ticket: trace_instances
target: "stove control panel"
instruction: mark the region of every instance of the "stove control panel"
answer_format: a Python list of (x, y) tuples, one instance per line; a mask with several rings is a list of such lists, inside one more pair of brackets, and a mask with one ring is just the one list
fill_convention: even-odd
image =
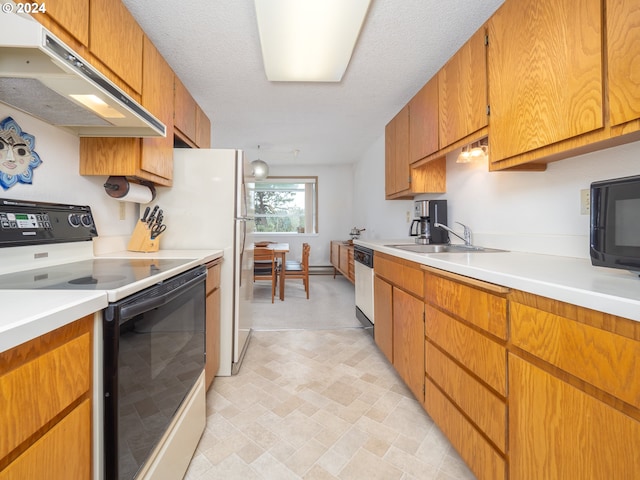
[(3, 229), (22, 229), (41, 228), (48, 229), (52, 228), (51, 223), (47, 214), (33, 214), (4, 212), (0, 212), (0, 227)]
[(23, 201), (19, 200), (0, 199), (0, 247), (83, 241), (91, 240), (97, 233), (90, 207), (86, 206)]

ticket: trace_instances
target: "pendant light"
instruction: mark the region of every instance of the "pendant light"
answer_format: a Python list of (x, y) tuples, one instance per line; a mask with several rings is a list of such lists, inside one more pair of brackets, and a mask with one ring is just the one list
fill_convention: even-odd
[[(267, 178), (269, 170), (268, 164), (260, 159), (258, 159), (251, 162), (252, 174), (255, 180), (263, 180)], [(260, 145), (258, 145), (258, 152), (260, 149)]]

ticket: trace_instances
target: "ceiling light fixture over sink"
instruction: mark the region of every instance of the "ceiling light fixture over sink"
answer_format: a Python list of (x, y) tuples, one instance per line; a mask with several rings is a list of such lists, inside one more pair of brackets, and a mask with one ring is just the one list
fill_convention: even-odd
[(336, 82), (341, 81), (350, 59), (369, 7), (371, 0), (255, 0), (255, 5), (265, 70), (268, 80), (273, 81)]

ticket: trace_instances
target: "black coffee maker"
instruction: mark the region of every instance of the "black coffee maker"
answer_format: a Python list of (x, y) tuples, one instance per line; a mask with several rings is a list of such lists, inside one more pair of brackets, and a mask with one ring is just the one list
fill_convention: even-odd
[(411, 224), (410, 228), (409, 235), (416, 237), (415, 242), (418, 244), (445, 244), (449, 242), (448, 231), (432, 226), (437, 223), (447, 224), (447, 200), (422, 200), (414, 202), (414, 219)]

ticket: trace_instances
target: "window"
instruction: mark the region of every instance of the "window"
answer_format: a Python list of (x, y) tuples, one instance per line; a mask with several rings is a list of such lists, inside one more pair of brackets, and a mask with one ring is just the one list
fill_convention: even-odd
[(255, 231), (269, 233), (317, 233), (317, 177), (269, 177), (264, 180), (258, 180), (248, 185), (250, 198), (253, 203), (255, 211)]

